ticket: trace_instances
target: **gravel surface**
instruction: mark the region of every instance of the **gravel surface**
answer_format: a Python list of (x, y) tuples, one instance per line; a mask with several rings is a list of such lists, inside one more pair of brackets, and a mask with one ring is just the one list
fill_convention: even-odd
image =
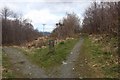
[(75, 75), (77, 75), (74, 67), (75, 66), (75, 62), (77, 59), (80, 52), (79, 51), (81, 46), (83, 42), (83, 41), (82, 37), (79, 41), (74, 47), (71, 51), (71, 52), (67, 57), (66, 61), (63, 61), (61, 65), (62, 66), (56, 67), (54, 68), (49, 71), (49, 77), (56, 78), (77, 78), (79, 77)]
[(60, 77), (63, 78), (76, 78), (76, 74), (74, 70), (75, 68), (74, 67), (76, 59), (77, 59), (80, 52), (78, 51), (80, 51), (80, 47), (83, 42), (83, 41), (82, 37), (77, 44), (76, 44), (71, 52), (68, 56), (65, 62), (67, 64), (62, 64), (60, 70), (61, 68), (61, 73)]
[(15, 67), (15, 71), (19, 71), (20, 72), (24, 75), (26, 75), (26, 78), (47, 78), (47, 76), (45, 74), (44, 70), (41, 69), (37, 66), (33, 64), (28, 60), (26, 58), (24, 54), (20, 51), (14, 48), (10, 47), (5, 47), (2, 49), (6, 52), (4, 53), (9, 56), (10, 60), (14, 65), (13, 66)]

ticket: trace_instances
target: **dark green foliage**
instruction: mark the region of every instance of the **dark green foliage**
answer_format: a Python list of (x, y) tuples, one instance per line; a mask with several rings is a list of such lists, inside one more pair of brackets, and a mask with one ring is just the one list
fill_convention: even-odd
[(63, 40), (62, 42), (58, 43), (62, 45), (65, 44)]

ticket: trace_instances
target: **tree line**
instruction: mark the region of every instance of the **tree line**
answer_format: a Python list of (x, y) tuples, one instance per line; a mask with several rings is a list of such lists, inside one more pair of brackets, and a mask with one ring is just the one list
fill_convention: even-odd
[(91, 3), (93, 4), (85, 11), (84, 18), (82, 26), (83, 27), (82, 32), (90, 34), (106, 34), (112, 36), (117, 36), (118, 34), (118, 27), (120, 26), (118, 26), (120, 23), (118, 20), (120, 19), (118, 19), (120, 16), (118, 14), (119, 10), (118, 9), (120, 8), (118, 2), (99, 2), (101, 3), (93, 2), (95, 3)]
[(39, 37), (40, 35), (41, 37), (41, 34), (38, 30), (33, 28), (33, 25), (32, 25), (30, 20), (28, 19), (23, 19), (22, 16), (15, 13), (7, 7), (4, 7), (1, 11), (0, 13), (1, 15), (0, 19), (1, 17), (2, 19), (2, 44), (5, 45), (19, 45), (26, 42), (31, 41)]
[(118, 32), (119, 24), (120, 24), (119, 17), (120, 17), (118, 13), (119, 13), (119, 7), (120, 9), (118, 2), (93, 2), (90, 7), (87, 8), (84, 14), (84, 18), (82, 22), (82, 25), (80, 25), (80, 20), (78, 16), (74, 13), (67, 13), (67, 15), (60, 21), (56, 24), (56, 28), (53, 30), (52, 35), (53, 36), (59, 38), (73, 37), (74, 36), (80, 33), (95, 34), (106, 34), (110, 36), (118, 36), (118, 34), (119, 30)]
[[(120, 17), (119, 15), (120, 11), (120, 7), (118, 2), (102, 2), (96, 3), (98, 2), (93, 2), (90, 7), (86, 9), (83, 21), (81, 26), (80, 21), (80, 20), (78, 16), (74, 13), (67, 13), (65, 17), (61, 20), (55, 25), (56, 27), (52, 32), (50, 36), (54, 37), (55, 38), (64, 39), (68, 37), (73, 37), (79, 34), (79, 33), (96, 34), (106, 34), (112, 36), (117, 36), (119, 33), (118, 28), (119, 30), (120, 21)], [(2, 9), (0, 15), (1, 13), (2, 23), (2, 44), (18, 44), (18, 45), (25, 42), (31, 41), (37, 38), (42, 35), (39, 31), (34, 29), (32, 23), (31, 25), (31, 21), (27, 19), (24, 19), (19, 15), (10, 10), (10, 9), (6, 7)], [(10, 19), (10, 18), (14, 18), (15, 19)]]
[(80, 20), (78, 16), (74, 13), (67, 13), (65, 17), (64, 16), (62, 20), (60, 20), (57, 24), (56, 22), (56, 27), (53, 31), (51, 35), (53, 36), (51, 37), (59, 38), (60, 39), (64, 39), (68, 37), (73, 37), (78, 34), (79, 34), (80, 30)]

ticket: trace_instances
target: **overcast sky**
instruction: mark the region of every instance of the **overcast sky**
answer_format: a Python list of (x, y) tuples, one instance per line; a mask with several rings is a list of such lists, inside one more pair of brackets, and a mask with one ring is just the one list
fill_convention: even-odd
[(84, 13), (86, 8), (89, 6), (90, 6), (91, 2), (90, 0), (75, 0), (75, 1), (73, 0), (69, 1), (71, 0), (66, 1), (68, 0), (1, 0), (0, 3), (0, 9), (4, 7), (5, 6), (9, 7), (12, 10), (18, 13), (22, 13), (24, 18), (27, 18), (32, 20), (32, 25), (33, 23), (34, 28), (36, 28), (40, 31), (43, 31), (43, 25), (41, 24), (46, 24), (45, 27), (45, 31), (47, 31), (51, 32), (55, 27), (56, 22), (60, 22), (58, 21), (61, 20), (66, 14), (66, 12), (72, 12), (76, 13), (79, 17), (81, 19), (83, 19), (83, 13)]

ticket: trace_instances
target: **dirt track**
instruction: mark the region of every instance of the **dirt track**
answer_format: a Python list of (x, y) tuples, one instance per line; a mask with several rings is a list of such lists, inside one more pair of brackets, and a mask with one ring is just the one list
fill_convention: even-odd
[(74, 70), (76, 69), (74, 68), (75, 62), (78, 57), (80, 49), (81, 44), (83, 43), (83, 39), (80, 39), (80, 40), (74, 47), (69, 56), (68, 55), (66, 62), (65, 60), (66, 64), (63, 64), (61, 67), (61, 76), (59, 77), (66, 78), (76, 78), (77, 77)]
[(15, 71), (19, 71), (21, 73), (27, 77), (25, 78), (47, 78), (47, 76), (46, 76), (44, 71), (37, 66), (32, 64), (29, 60), (27, 60), (24, 54), (18, 50), (14, 48), (9, 47), (5, 47), (2, 49), (6, 52), (4, 53), (7, 54), (10, 59), (10, 60), (15, 68)]
[(75, 70), (75, 63), (78, 57), (80, 52), (79, 53), (80, 49), (80, 48), (83, 42), (83, 41), (82, 37), (79, 41), (74, 47), (71, 52), (68, 56), (65, 62), (64, 60), (63, 63), (61, 66), (53, 68), (49, 71), (49, 77), (55, 78), (53, 77), (58, 78), (78, 78), (78, 77)]

